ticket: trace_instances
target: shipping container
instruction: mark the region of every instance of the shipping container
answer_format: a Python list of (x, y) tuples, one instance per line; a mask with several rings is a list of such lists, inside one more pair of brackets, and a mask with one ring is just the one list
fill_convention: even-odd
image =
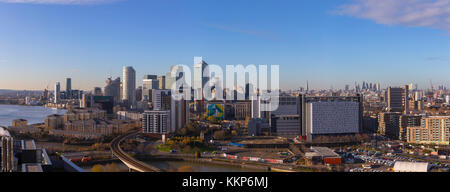
[(338, 157), (331, 157), (329, 158), (324, 158), (323, 160), (325, 164), (329, 164), (334, 165), (342, 164), (342, 158)]
[(238, 156), (232, 155), (227, 155), (227, 158), (232, 159), (238, 159)]
[(278, 164), (282, 164), (283, 162), (283, 160), (268, 159), (264, 159), (265, 162), (274, 163)]

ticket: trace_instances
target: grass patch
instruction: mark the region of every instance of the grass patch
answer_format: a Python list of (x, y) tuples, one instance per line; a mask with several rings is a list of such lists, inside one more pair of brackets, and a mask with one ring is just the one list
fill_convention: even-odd
[(170, 152), (171, 150), (171, 146), (169, 145), (161, 144), (157, 146), (157, 149), (163, 152)]

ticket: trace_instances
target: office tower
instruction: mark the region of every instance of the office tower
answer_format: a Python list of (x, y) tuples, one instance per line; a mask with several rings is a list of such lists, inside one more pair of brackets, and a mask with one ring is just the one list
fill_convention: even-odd
[(400, 131), (399, 126), (401, 113), (397, 112), (381, 112), (378, 117), (379, 123), (378, 132), (382, 135), (383, 135), (392, 139), (399, 139)]
[[(245, 86), (245, 93), (244, 91), (245, 96), (245, 100), (250, 100), (251, 97), (255, 95), (256, 95), (255, 89), (253, 84), (249, 83), (248, 82)], [(216, 83), (220, 85), (220, 81), (218, 77), (216, 77), (215, 79), (214, 77), (214, 82), (218, 82), (219, 83)], [(214, 96), (213, 98), (215, 98)], [(220, 97), (219, 99), (221, 99)]]
[(414, 100), (417, 101), (421, 101), (423, 96), (423, 92), (419, 91), (416, 91), (414, 95)]
[(405, 85), (403, 97), (403, 106), (404, 112), (402, 113), (407, 114), (409, 113), (409, 93), (410, 87), (407, 85)]
[(397, 88), (389, 87), (387, 93), (387, 98), (386, 98), (388, 110), (394, 112), (402, 112), (403, 110), (403, 101), (404, 99), (403, 94), (404, 90), (401, 88)]
[(46, 102), (48, 99), (48, 95), (49, 93), (47, 89), (45, 89), (43, 93), (43, 98)]
[(102, 96), (103, 94), (102, 93), (102, 89), (99, 87), (94, 87), (92, 91), (92, 94), (95, 96)]
[(71, 78), (66, 78), (66, 98), (71, 99), (72, 97), (72, 91), (71, 82)]
[(87, 108), (88, 106), (88, 95), (86, 94), (82, 94), (82, 97), (80, 99), (80, 108)]
[(170, 108), (171, 127), (170, 132), (174, 132), (179, 129), (183, 128), (189, 121), (189, 102), (183, 99), (178, 100), (172, 99), (171, 100), (171, 106), (170, 104), (171, 110)]
[(362, 130), (362, 112), (363, 96), (359, 94), (355, 96), (348, 96), (344, 97), (340, 96), (326, 97), (302, 97), (299, 105), (301, 106), (300, 113), (301, 115), (302, 135), (306, 136), (308, 141), (312, 141), (319, 136), (342, 135), (354, 135), (360, 133)]
[(250, 117), (255, 118), (261, 118), (261, 112), (260, 108), (261, 102), (260, 97), (258, 94), (257, 96), (253, 96), (252, 100), (251, 101), (251, 110), (252, 110), (251, 112), (252, 116)]
[(142, 94), (142, 100), (145, 101), (152, 102), (152, 90), (160, 89), (159, 88), (159, 82), (156, 75), (145, 75), (143, 79)]
[[(271, 126), (271, 130), (268, 132), (275, 132), (277, 136), (289, 138), (293, 138), (301, 135), (301, 115), (300, 117), (301, 111), (300, 104), (301, 100), (301, 96), (278, 96), (278, 108), (265, 114), (260, 116), (269, 116), (268, 121)], [(258, 103), (261, 104), (261, 101)]]
[[(153, 94), (153, 98), (154, 102), (153, 110), (149, 111), (145, 111), (144, 116), (143, 125), (144, 133), (161, 133), (159, 134), (173, 133), (177, 130), (185, 126), (189, 121), (189, 104), (185, 99), (178, 100), (172, 99), (171, 94), (171, 90), (154, 90)], [(154, 118), (159, 118), (158, 120), (162, 122), (161, 118), (167, 118), (170, 120), (164, 120), (165, 124), (157, 123), (156, 125), (152, 125), (152, 121), (155, 122)]]
[[(171, 72), (170, 71), (166, 73), (165, 83), (166, 87), (166, 89), (172, 89), (173, 83), (177, 82), (176, 81), (176, 78), (172, 78), (171, 76)], [(174, 66), (171, 66), (171, 70), (172, 70)]]
[(203, 98), (203, 89), (209, 79), (209, 72), (207, 68), (208, 64), (204, 61), (202, 57), (194, 57), (193, 77), (193, 83), (192, 83), (194, 91), (194, 96), (196, 100), (202, 100)]
[(171, 94), (171, 90), (162, 90), (158, 89), (153, 91), (151, 97), (152, 97), (153, 109), (154, 110), (170, 110), (171, 108), (171, 101), (172, 99)]
[(157, 79), (157, 75), (144, 75), (143, 79), (155, 79), (156, 80)]
[(423, 117), (421, 120), (421, 125), (414, 127), (407, 127), (407, 143), (427, 144), (449, 145), (450, 118), (450, 116), (430, 116), (428, 117)]
[(309, 82), (307, 81), (306, 89), (306, 93), (310, 92), (309, 91)]
[(374, 90), (379, 91), (381, 90), (381, 87), (379, 83), (376, 84), (376, 89)]
[(113, 80), (110, 78), (109, 77), (106, 81), (106, 85), (104, 88), (104, 95), (107, 96), (112, 96), (115, 103), (120, 103), (121, 97), (120, 98), (121, 92), (121, 81), (119, 77), (114, 80)]
[(162, 76), (158, 76), (158, 79), (157, 77), (159, 84), (159, 89), (166, 89), (166, 83), (165, 85), (166, 81), (166, 77), (164, 75)]
[(167, 111), (145, 111), (143, 115), (142, 124), (142, 129), (143, 133), (160, 134), (165, 134), (170, 133), (171, 118), (170, 117), (170, 111), (166, 110)]
[(123, 91), (122, 100), (126, 100), (127, 101), (129, 106), (135, 106), (136, 101), (135, 100), (136, 79), (136, 73), (133, 67), (129, 66), (127, 67), (123, 67)]
[[(337, 136), (354, 135), (360, 133), (362, 130), (363, 97), (360, 93), (354, 96), (308, 96), (304, 95), (292, 96), (279, 96), (278, 101), (278, 109), (271, 111), (260, 112), (261, 118), (265, 118), (271, 126), (271, 131), (275, 132), (277, 136), (291, 138), (300, 136), (310, 142), (321, 136)], [(264, 103), (270, 106), (270, 101), (260, 101), (260, 105)], [(255, 114), (254, 104), (252, 107), (252, 114)]]
[(350, 85), (345, 85), (345, 90), (347, 93), (350, 89)]
[(56, 82), (55, 86), (54, 95), (54, 103), (57, 103), (55, 104), (59, 103), (60, 99), (60, 82)]
[(270, 133), (270, 129), (271, 129), (270, 125), (264, 120), (259, 118), (252, 118), (248, 123), (248, 136), (260, 136), (264, 134), (262, 133)]
[[(178, 66), (171, 66), (171, 70), (170, 71), (166, 73), (165, 78), (165, 85), (166, 89), (172, 89), (175, 83), (179, 80), (183, 78), (183, 71), (182, 67)], [(173, 76), (172, 74), (173, 71)]]
[(136, 101), (142, 101), (143, 99), (143, 88), (144, 87), (140, 86), (135, 90)]

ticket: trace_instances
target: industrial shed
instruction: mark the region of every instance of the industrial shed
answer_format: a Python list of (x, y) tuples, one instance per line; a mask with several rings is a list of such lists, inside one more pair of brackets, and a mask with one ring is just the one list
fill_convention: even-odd
[(430, 166), (428, 163), (416, 162), (396, 162), (394, 165), (394, 172), (428, 172), (430, 168)]

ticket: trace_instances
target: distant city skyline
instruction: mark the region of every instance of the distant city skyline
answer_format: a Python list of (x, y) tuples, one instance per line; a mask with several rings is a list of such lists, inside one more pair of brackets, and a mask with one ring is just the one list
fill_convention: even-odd
[[(431, 79), (436, 89), (439, 85), (450, 86), (449, 70), (450, 30), (449, 12), (450, 2), (442, 1), (375, 0), (311, 1), (277, 1), (263, 0), (256, 3), (252, 1), (229, 1), (217, 2), (200, 0), (168, 2), (160, 1), (130, 0), (68, 1), (16, 1), (0, 0), (0, 89), (33, 90), (53, 89), (56, 83), (71, 78), (71, 89), (91, 90), (95, 87), (104, 87), (108, 77), (122, 77), (122, 66), (131, 66), (136, 70), (136, 86), (142, 85), (142, 77), (147, 74), (165, 75), (172, 65), (184, 64), (193, 67), (193, 56), (202, 56), (208, 64), (221, 65), (280, 65), (280, 85), (282, 89), (305, 88), (308, 80), (310, 89), (344, 89), (347, 84), (353, 89), (355, 83), (370, 82), (379, 83), (383, 89), (389, 86), (401, 86), (412, 83), (423, 89), (429, 88)], [(61, 89), (66, 90), (65, 82)], [(390, 7), (386, 10), (382, 5)]]

